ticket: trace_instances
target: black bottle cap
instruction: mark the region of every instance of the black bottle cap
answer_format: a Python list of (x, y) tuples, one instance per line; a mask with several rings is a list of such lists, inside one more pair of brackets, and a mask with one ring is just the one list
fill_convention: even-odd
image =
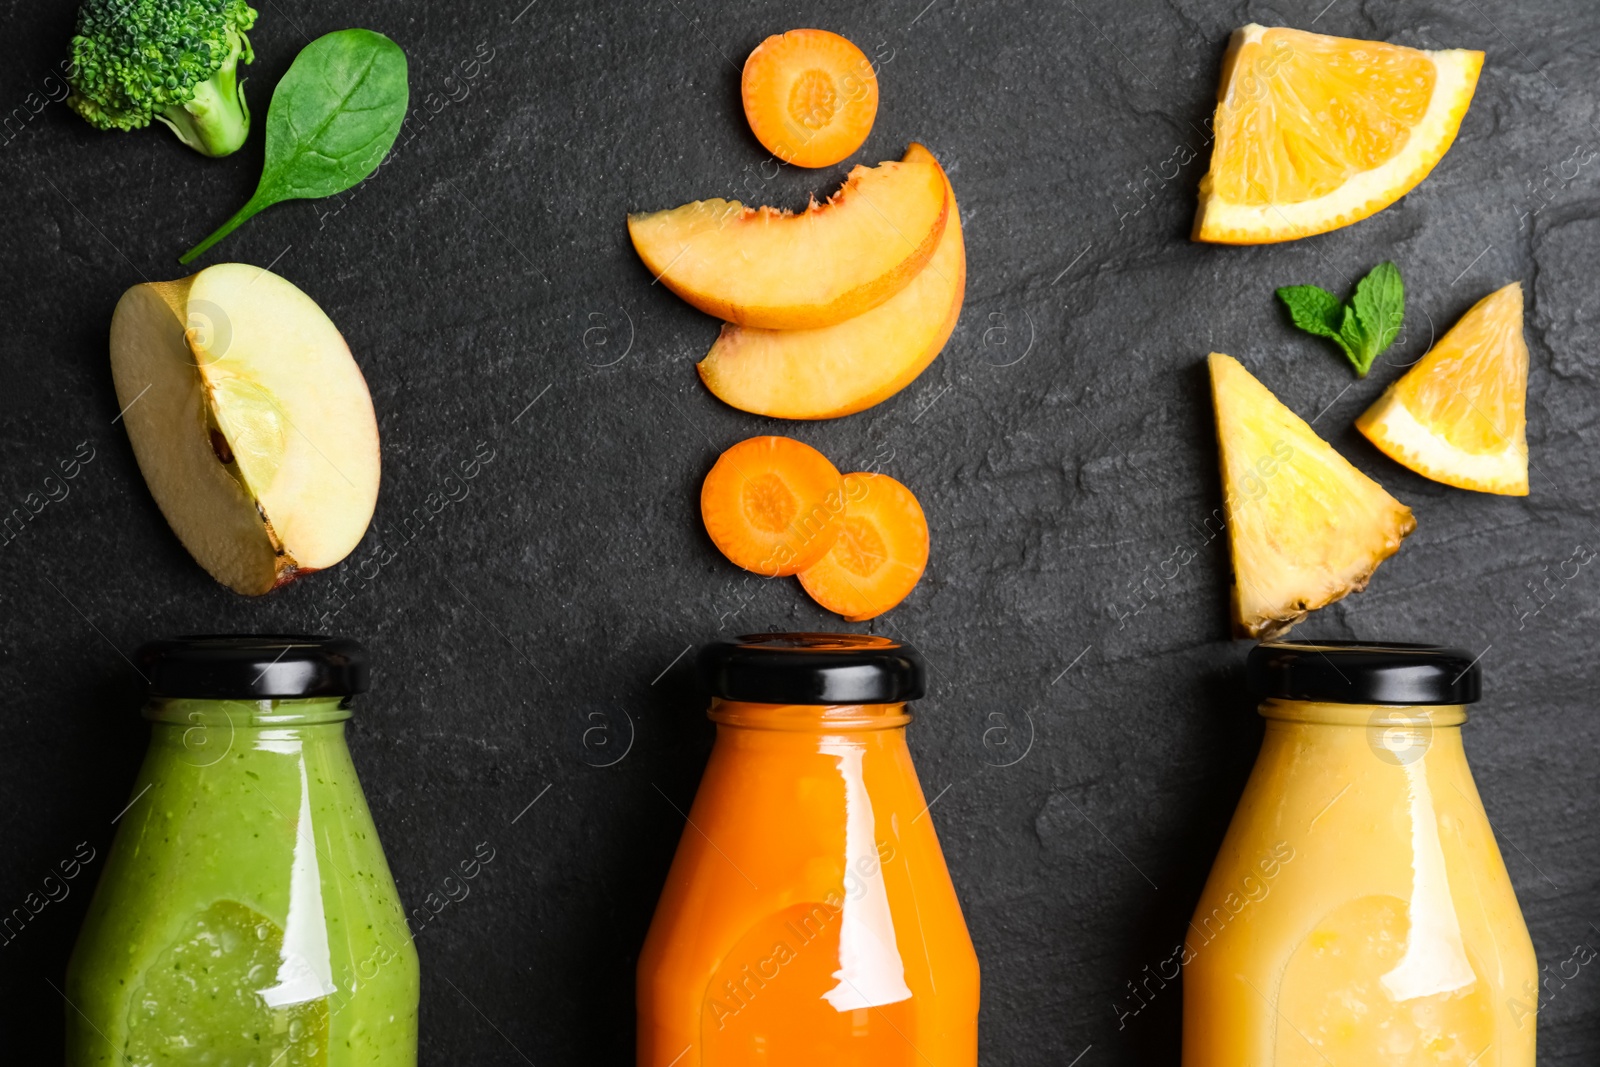
[(925, 665), (914, 647), (875, 635), (828, 633), (769, 633), (743, 636), (732, 642), (720, 642), (704, 647), (699, 656), (699, 669), (714, 697), (757, 703), (815, 705), (897, 703), (921, 698), (925, 690)]
[(183, 637), (146, 643), (135, 652), (135, 660), (148, 681), (151, 697), (243, 700), (349, 696), (367, 690), (369, 679), (367, 653), (361, 644), (350, 639), (297, 635), (223, 635)]
[(1475, 658), (1464, 650), (1420, 644), (1341, 641), (1286, 640), (1261, 643), (1247, 657), (1247, 682), (1255, 697), (1351, 704), (1440, 705), (1470, 704), (1480, 700), (1481, 676)]

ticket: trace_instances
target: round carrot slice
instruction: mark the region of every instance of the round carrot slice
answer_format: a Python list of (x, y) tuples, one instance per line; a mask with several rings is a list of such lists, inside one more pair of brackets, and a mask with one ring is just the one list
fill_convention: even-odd
[(842, 527), (845, 505), (843, 478), (830, 461), (813, 447), (787, 437), (767, 436), (750, 438), (724, 451), (705, 479), (701, 495), (701, 511), (706, 530), (716, 546), (733, 564), (768, 577), (791, 575), (815, 563), (834, 545)]
[(878, 84), (872, 64), (857, 46), (837, 34), (822, 30), (800, 29), (767, 38), (750, 54), (743, 69), (741, 88), (744, 110), (753, 132), (762, 145), (784, 162), (810, 168), (830, 166), (845, 159), (861, 147), (872, 127), (878, 106)]
[(909, 594), (923, 574), (929, 554), (929, 531), (921, 506), (908, 488), (884, 474), (852, 473), (844, 476), (845, 508), (843, 528), (830, 550), (816, 563), (800, 571), (799, 579), (808, 594), (821, 606), (855, 623), (871, 619), (893, 608)]

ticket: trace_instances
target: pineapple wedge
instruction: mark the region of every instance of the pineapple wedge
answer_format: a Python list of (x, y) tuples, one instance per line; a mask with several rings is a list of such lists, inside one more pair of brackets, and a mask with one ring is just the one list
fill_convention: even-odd
[(1403, 539), (1416, 528), (1412, 512), (1340, 455), (1231, 356), (1212, 353), (1209, 362), (1221, 463), (1224, 505), (1234, 577), (1231, 595), (1235, 635), (1269, 639), (1282, 634), (1312, 611), (1365, 587), (1377, 565), (1397, 551)]

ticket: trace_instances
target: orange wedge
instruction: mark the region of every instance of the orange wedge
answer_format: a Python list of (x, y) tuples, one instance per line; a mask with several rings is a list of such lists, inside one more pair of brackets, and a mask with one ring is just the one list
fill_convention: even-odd
[(1526, 496), (1529, 490), (1525, 400), (1529, 355), (1523, 335), (1523, 296), (1520, 283), (1512, 283), (1483, 298), (1472, 307), (1431, 350), (1357, 419), (1356, 426), (1375, 446), (1399, 463), (1431, 479), (1460, 488), (1504, 495)]
[(1466, 50), (1429, 51), (1249, 24), (1235, 31), (1225, 57), (1213, 127), (1215, 138), (1209, 171), (1201, 181), (1193, 238), (1232, 245), (1278, 242), (1325, 232), (1359, 221), (1387, 207), (1422, 181), (1450, 147), (1471, 101), (1484, 53)]

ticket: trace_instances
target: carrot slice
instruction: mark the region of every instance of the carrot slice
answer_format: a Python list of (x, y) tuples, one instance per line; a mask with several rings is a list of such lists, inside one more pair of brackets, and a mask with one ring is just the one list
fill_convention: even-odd
[(878, 105), (878, 84), (872, 64), (857, 46), (837, 34), (822, 30), (800, 29), (767, 38), (750, 54), (743, 69), (741, 87), (744, 111), (755, 137), (782, 161), (809, 168), (830, 166), (844, 160), (862, 146), (873, 125)]
[(766, 436), (747, 439), (725, 451), (707, 475), (701, 493), (701, 513), (707, 532), (716, 546), (733, 564), (768, 577), (791, 575), (817, 562), (833, 545), (841, 531), (845, 505), (843, 478), (830, 461), (813, 447), (787, 437)]
[(923, 575), (929, 554), (929, 532), (924, 513), (912, 491), (886, 474), (852, 473), (844, 476), (845, 512), (842, 531), (829, 551), (816, 563), (800, 571), (799, 579), (808, 594), (821, 606), (854, 622), (867, 621), (893, 608), (909, 594)]

